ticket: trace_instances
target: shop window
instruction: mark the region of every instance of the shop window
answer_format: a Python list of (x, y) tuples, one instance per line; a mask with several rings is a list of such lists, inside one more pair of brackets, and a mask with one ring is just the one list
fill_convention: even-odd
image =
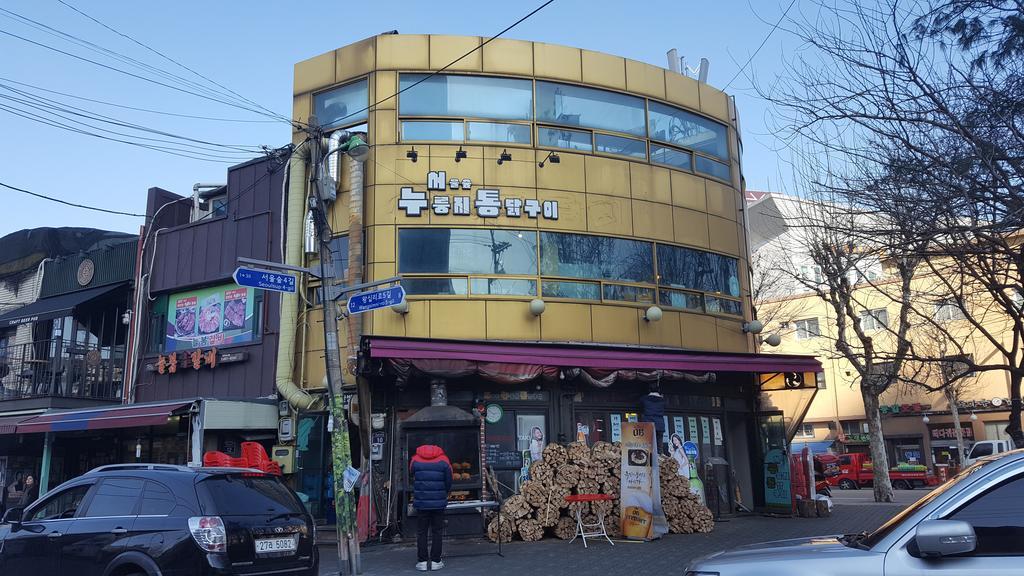
[(694, 155), (694, 165), (697, 172), (722, 180), (731, 181), (731, 171), (729, 165), (702, 156)]
[(650, 138), (656, 140), (684, 147), (714, 156), (723, 160), (729, 160), (727, 134), (728, 130), (726, 126), (685, 111), (652, 101), (649, 104), (649, 116)]
[(403, 141), (421, 141), (460, 142), (464, 141), (464, 125), (462, 121), (407, 121), (401, 121), (401, 137)]
[(702, 312), (704, 311), (704, 305), (702, 295), (698, 293), (685, 292), (681, 291), (661, 289), (659, 292), (659, 303), (664, 306)]
[(466, 122), (467, 141), (480, 142), (490, 142), (520, 144), (531, 144), (531, 126), (524, 124), (498, 123), (491, 122)]
[(654, 290), (650, 288), (639, 287), (635, 286), (610, 284), (603, 284), (603, 296), (605, 300), (621, 301), (643, 303), (654, 303)]
[(593, 300), (597, 301), (601, 300), (601, 284), (594, 282), (549, 281), (545, 280), (542, 284), (542, 293), (544, 297), (576, 299), (581, 300)]
[(440, 74), (434, 75), (411, 73), (400, 74), (399, 113), (404, 116), (452, 116), (457, 117), (532, 120), (532, 81), (522, 79)]
[(1019, 475), (988, 491), (951, 515), (949, 519), (967, 522), (973, 526), (978, 541), (973, 556), (1024, 556), (1024, 478)]
[(103, 480), (89, 503), (85, 517), (107, 517), (130, 516), (135, 514), (135, 508), (143, 488), (143, 480), (124, 478), (109, 478)]
[(469, 283), (467, 278), (433, 278), (407, 277), (402, 279), (402, 285), (408, 295), (468, 295)]
[(408, 228), (399, 230), (399, 273), (480, 274), (505, 274), (536, 275), (536, 233), (531, 231), (472, 229), (442, 229)]
[(733, 300), (709, 295), (705, 295), (705, 308), (708, 313), (713, 313), (737, 316), (743, 316), (742, 303), (738, 300)]
[(653, 253), (651, 243), (633, 240), (587, 235), (547, 232), (541, 232), (540, 266), (542, 275), (587, 279), (602, 279), (632, 282), (653, 282)]
[(536, 90), (537, 94), (537, 120), (556, 124), (620, 132), (642, 136), (646, 136), (644, 100), (641, 98), (597, 89), (543, 81), (538, 81)]
[(672, 167), (689, 171), (693, 170), (691, 153), (653, 144), (652, 142), (650, 150), (650, 161), (653, 163), (663, 164)]
[(735, 258), (688, 248), (659, 244), (658, 249), (659, 281), (661, 285), (724, 294), (735, 297), (739, 297), (738, 262)]
[(554, 147), (589, 152), (593, 150), (592, 134), (586, 131), (572, 130), (557, 128), (538, 127), (538, 146)]
[(818, 320), (817, 318), (810, 318), (795, 321), (796, 336), (797, 340), (806, 340), (816, 338), (820, 336), (820, 332)]
[(368, 104), (368, 83), (366, 79), (362, 79), (314, 96), (314, 113), (323, 128), (338, 128), (366, 121)]
[(888, 317), (887, 310), (882, 308), (860, 311), (860, 324), (862, 329), (866, 331), (875, 331), (883, 329), (888, 326)]
[(595, 134), (594, 139), (597, 152), (646, 160), (647, 156), (646, 141), (604, 134)]
[(472, 278), (470, 281), (470, 290), (473, 295), (495, 295), (518, 296), (537, 296), (537, 280), (527, 279), (478, 278)]

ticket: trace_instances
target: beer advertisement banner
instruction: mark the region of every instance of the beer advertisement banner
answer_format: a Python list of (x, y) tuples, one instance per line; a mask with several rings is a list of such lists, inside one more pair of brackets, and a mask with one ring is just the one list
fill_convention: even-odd
[(620, 504), (621, 527), (623, 536), (629, 539), (648, 540), (658, 538), (669, 531), (661, 504), (656, 432), (653, 423), (623, 422), (621, 428), (621, 446), (622, 450)]

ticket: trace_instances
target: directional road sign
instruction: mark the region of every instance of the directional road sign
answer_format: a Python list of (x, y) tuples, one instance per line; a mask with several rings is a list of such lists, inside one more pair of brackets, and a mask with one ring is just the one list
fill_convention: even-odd
[(289, 274), (269, 270), (241, 267), (237, 267), (232, 277), (238, 285), (248, 287), (288, 293), (295, 293), (297, 285), (296, 276)]
[(357, 294), (350, 297), (348, 301), (347, 308), (349, 314), (357, 314), (370, 311), (376, 309), (390, 307), (401, 303), (405, 298), (405, 289), (400, 285), (396, 285), (388, 288)]

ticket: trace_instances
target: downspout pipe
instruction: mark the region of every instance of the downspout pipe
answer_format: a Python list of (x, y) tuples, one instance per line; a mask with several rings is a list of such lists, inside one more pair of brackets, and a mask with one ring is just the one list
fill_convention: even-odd
[[(317, 405), (318, 400), (294, 382), (295, 370), (296, 340), (298, 321), (299, 295), (292, 293), (281, 293), (280, 299), (279, 335), (275, 378), (276, 390), (297, 411), (309, 410)], [(306, 187), (307, 177), (306, 164), (309, 154), (307, 147), (301, 146), (294, 150), (289, 160), (289, 166), (286, 178), (288, 185), (286, 201), (287, 205), (286, 214), (282, 214), (282, 219), (286, 218), (284, 245), (284, 263), (296, 266), (302, 266), (304, 240), (303, 235), (306, 211)]]
[[(347, 154), (343, 156), (348, 164), (350, 189), (349, 206), (349, 256), (347, 276), (347, 285), (355, 285), (363, 282), (364, 242), (364, 162), (356, 160)], [(367, 379), (358, 374), (358, 358), (363, 330), (364, 315), (355, 314), (348, 316), (348, 370), (355, 378), (357, 386), (357, 395), (359, 402), (360, 438), (363, 466), (368, 461), (372, 405), (371, 388)]]

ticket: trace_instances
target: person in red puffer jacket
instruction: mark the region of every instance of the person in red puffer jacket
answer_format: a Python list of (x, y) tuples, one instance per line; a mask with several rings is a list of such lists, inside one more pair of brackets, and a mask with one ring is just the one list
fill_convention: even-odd
[[(418, 561), (416, 568), (421, 571), (442, 569), (444, 565), (441, 560), (442, 550), (442, 533), (445, 509), (448, 503), (448, 496), (452, 482), (452, 471), (449, 459), (441, 448), (435, 445), (420, 445), (410, 463), (410, 467), (414, 493), (413, 505), (417, 512), (417, 541)], [(431, 544), (428, 557), (427, 536), (429, 528), (431, 539)]]

